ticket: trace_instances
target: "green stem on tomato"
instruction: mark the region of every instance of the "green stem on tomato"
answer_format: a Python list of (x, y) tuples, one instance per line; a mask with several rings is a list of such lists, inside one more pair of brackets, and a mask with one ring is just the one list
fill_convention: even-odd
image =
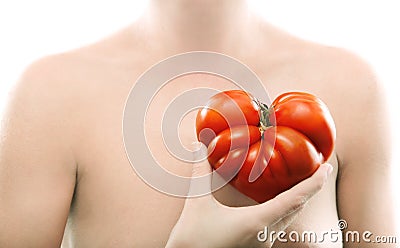
[(271, 126), (271, 124), (269, 120), (269, 117), (271, 109), (269, 109), (267, 105), (259, 101), (257, 101), (258, 106), (259, 104), (260, 110), (260, 127), (259, 127), (262, 137), (264, 132), (269, 126)]

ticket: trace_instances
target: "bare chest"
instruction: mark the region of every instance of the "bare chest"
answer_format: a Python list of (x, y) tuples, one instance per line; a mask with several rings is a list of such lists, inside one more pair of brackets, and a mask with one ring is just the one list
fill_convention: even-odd
[[(128, 158), (125, 150), (123, 129), (124, 107), (131, 87), (124, 86), (119, 88), (104, 90), (102, 94), (92, 96), (95, 103), (88, 110), (88, 115), (82, 118), (82, 135), (80, 145), (80, 169), (76, 191), (66, 233), (77, 247), (81, 246), (134, 247), (163, 247), (182, 210), (184, 200), (156, 189), (135, 171), (135, 165)], [(146, 107), (145, 116), (135, 116), (135, 113), (129, 113), (132, 117), (143, 119), (143, 129), (137, 131), (137, 139), (144, 137), (143, 144), (151, 154), (154, 161), (159, 166), (170, 173), (182, 176), (190, 175), (191, 165), (171, 152), (181, 149), (190, 151), (192, 143), (196, 141), (195, 130), (195, 110), (183, 111), (177, 126), (170, 127), (170, 123), (165, 123), (165, 114), (170, 106), (174, 104), (178, 96), (197, 87), (211, 87), (217, 90), (231, 89), (235, 87), (230, 82), (208, 75), (186, 76), (171, 82), (153, 95), (152, 100)], [(298, 232), (307, 231), (322, 232), (337, 228), (337, 216), (335, 190), (337, 160), (330, 160), (336, 169), (323, 191), (313, 198), (299, 218), (288, 230)], [(255, 203), (228, 185), (216, 194), (217, 199), (229, 205), (249, 205)], [(269, 93), (272, 98), (281, 92), (295, 88), (301, 88), (301, 85), (281, 84), (268, 84)], [(327, 243), (293, 242), (277, 242), (275, 247), (326, 247)], [(169, 137), (178, 142), (167, 144)], [(144, 161), (139, 166), (145, 166), (150, 161)], [(165, 128), (172, 131), (164, 134)], [(338, 242), (331, 247), (340, 247)], [(275, 79), (270, 76), (269, 81)]]

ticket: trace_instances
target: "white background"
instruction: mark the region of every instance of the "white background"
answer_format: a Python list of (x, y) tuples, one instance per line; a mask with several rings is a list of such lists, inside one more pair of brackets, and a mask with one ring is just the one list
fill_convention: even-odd
[[(394, 138), (394, 163), (396, 179), (395, 189), (399, 189), (400, 159), (398, 154), (400, 150), (400, 133), (397, 129), (400, 125), (400, 91), (398, 87), (400, 80), (400, 64), (398, 60), (400, 56), (400, 9), (396, 0), (365, 1), (345, 0), (326, 1), (322, 0), (287, 0), (271, 1), (251, 0), (251, 5), (268, 20), (275, 25), (301, 37), (330, 45), (344, 47), (357, 53), (369, 62), (373, 67), (387, 91), (391, 114), (392, 133)], [(0, 3), (0, 112), (4, 107), (8, 93), (20, 74), (26, 66), (34, 60), (43, 56), (81, 46), (99, 39), (131, 23), (140, 13), (144, 8), (146, 1), (121, 0), (106, 1), (84, 0), (55, 1), (45, 0), (14, 0)]]

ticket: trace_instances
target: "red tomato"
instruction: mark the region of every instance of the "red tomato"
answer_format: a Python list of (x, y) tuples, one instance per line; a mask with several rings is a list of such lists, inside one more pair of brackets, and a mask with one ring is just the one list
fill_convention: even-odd
[(277, 97), (269, 108), (246, 92), (239, 90), (232, 90), (216, 94), (209, 101), (198, 113), (196, 120), (196, 128), (198, 139), (208, 147), (208, 160), (212, 167), (242, 193), (261, 203), (272, 198), (313, 174), (321, 163), (325, 162), (333, 152), (336, 132), (333, 120), (326, 105), (319, 99), (311, 94), (300, 92), (291, 92), (283, 94)]

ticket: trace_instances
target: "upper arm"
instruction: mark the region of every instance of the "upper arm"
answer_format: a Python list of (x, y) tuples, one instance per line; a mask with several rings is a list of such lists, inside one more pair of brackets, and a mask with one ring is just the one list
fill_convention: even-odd
[[(384, 92), (373, 73), (363, 62), (356, 58), (351, 58), (350, 70), (346, 74), (344, 92), (336, 118), (336, 122), (338, 134), (337, 141), (337, 147), (340, 163), (339, 175), (337, 183), (338, 205), (339, 218), (346, 220), (349, 225), (345, 231), (359, 231), (361, 240), (363, 231), (369, 231), (373, 233), (372, 240), (378, 235), (395, 235), (394, 219), (393, 186), (391, 180), (391, 143), (388, 122), (387, 109)], [(345, 247), (359, 247), (360, 244), (351, 242), (345, 243)], [(391, 247), (388, 243), (383, 247)], [(367, 244), (363, 243), (363, 247), (367, 247)], [(371, 243), (374, 247), (377, 245)]]
[(62, 88), (52, 76), (51, 62), (46, 59), (31, 66), (26, 72), (12, 93), (11, 98), (2, 120), (0, 134), (0, 247), (55, 247), (60, 245), (69, 211), (70, 204), (74, 190), (76, 169), (71, 146), (71, 126), (66, 111), (65, 95)]

